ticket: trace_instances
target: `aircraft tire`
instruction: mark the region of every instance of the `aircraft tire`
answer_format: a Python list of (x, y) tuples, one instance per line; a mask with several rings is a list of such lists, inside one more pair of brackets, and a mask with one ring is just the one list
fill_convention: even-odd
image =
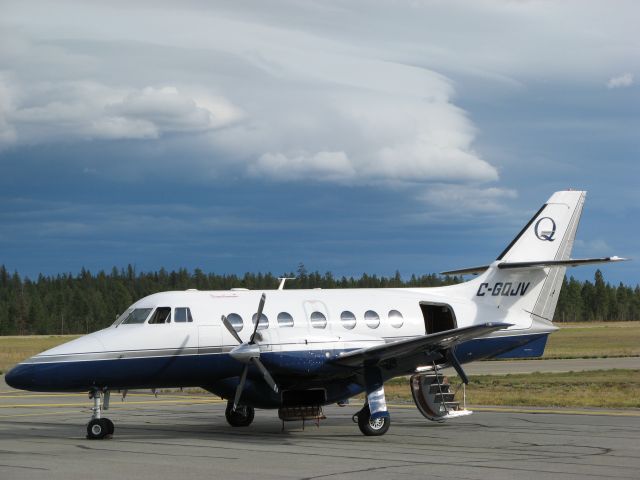
[(227, 421), (231, 426), (236, 427), (245, 427), (250, 425), (253, 421), (255, 415), (255, 411), (253, 407), (249, 406), (245, 406), (239, 405), (237, 409), (233, 412), (233, 406), (232, 402), (228, 402), (225, 412), (225, 416)]
[(106, 418), (104, 419), (107, 425), (107, 434), (109, 435), (113, 435), (115, 430), (115, 428), (114, 424), (110, 419)]
[(104, 439), (109, 433), (109, 424), (107, 421), (108, 419), (100, 418), (102, 419), (92, 419), (87, 425), (87, 439), (93, 440), (97, 440)]
[(374, 420), (371, 420), (371, 413), (368, 405), (365, 405), (365, 407), (357, 413), (358, 426), (362, 433), (367, 436), (380, 436), (385, 434), (388, 430), (390, 426), (390, 418), (378, 418)]

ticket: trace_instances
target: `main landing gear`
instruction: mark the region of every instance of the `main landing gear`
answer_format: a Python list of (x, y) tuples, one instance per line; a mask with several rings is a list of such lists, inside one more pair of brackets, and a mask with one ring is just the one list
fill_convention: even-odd
[(353, 421), (358, 424), (359, 428), (364, 435), (369, 436), (377, 436), (384, 435), (388, 430), (390, 426), (390, 417), (386, 411), (375, 414), (372, 415), (368, 403), (363, 408), (353, 416)]
[(244, 427), (249, 426), (252, 422), (255, 415), (255, 411), (253, 407), (244, 405), (238, 405), (234, 410), (232, 401), (228, 401), (225, 412), (225, 416), (227, 421), (231, 426), (236, 427)]
[(95, 440), (113, 436), (115, 428), (113, 423), (110, 419), (102, 417), (102, 410), (108, 410), (109, 406), (110, 394), (109, 389), (101, 390), (96, 389), (89, 392), (89, 398), (94, 400), (94, 405), (92, 409), (93, 414), (91, 419), (87, 425), (87, 439)]

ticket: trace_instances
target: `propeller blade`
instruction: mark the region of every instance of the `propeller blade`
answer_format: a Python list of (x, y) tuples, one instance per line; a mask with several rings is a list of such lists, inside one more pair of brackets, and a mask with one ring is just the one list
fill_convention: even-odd
[(243, 343), (237, 332), (235, 330), (225, 315), (222, 315), (221, 320), (224, 325), (232, 336), (237, 340), (239, 344)]
[(234, 398), (232, 411), (235, 411), (239, 403), (244, 387), (249, 367), (249, 364), (246, 364), (243, 369), (240, 379), (240, 381), (237, 387)]
[(266, 299), (266, 295), (264, 292), (261, 297), (257, 313), (256, 314), (256, 321), (253, 333), (252, 334), (248, 343), (250, 344), (254, 344), (255, 342), (255, 338), (258, 328), (262, 314), (262, 313)]
[(258, 358), (254, 357), (251, 360), (258, 368), (261, 372), (265, 380), (274, 391), (276, 393), (278, 393), (278, 387), (274, 380), (266, 368)]

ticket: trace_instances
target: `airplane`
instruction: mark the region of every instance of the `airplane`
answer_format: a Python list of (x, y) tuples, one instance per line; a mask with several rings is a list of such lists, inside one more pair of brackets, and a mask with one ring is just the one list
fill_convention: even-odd
[(277, 290), (260, 292), (236, 288), (226, 291), (175, 291), (152, 294), (134, 303), (110, 326), (28, 358), (8, 372), (5, 380), (12, 388), (43, 392), (87, 392), (93, 401), (92, 416), (87, 425), (87, 439), (111, 438), (116, 427), (105, 415), (112, 390), (147, 389), (200, 387), (227, 400), (226, 419), (232, 427), (247, 427), (252, 423), (256, 409), (277, 409), (281, 420), (324, 419), (322, 407), (331, 404), (346, 405), (351, 397), (364, 394), (365, 404), (353, 417), (364, 436), (384, 435), (391, 423), (383, 385), (393, 377), (407, 376), (416, 406), (427, 419), (440, 422), (472, 413), (455, 400), (455, 393), (440, 370), (452, 366), (464, 384), (469, 383), (462, 364), (483, 359), (541, 357), (549, 334), (558, 329), (552, 321), (566, 267), (622, 261), (620, 257), (574, 259), (570, 256), (587, 192), (567, 190), (554, 193), (492, 264), (442, 273), (449, 275), (477, 274), (476, 278), (454, 285), (429, 288), (334, 289), (286, 290), (284, 278)]

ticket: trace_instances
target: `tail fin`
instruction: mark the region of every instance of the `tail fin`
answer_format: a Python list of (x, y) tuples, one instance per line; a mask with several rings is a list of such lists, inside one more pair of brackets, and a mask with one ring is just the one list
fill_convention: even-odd
[(477, 306), (476, 318), (493, 321), (503, 321), (514, 324), (514, 329), (530, 328), (534, 321), (545, 323), (552, 322), (566, 268), (571, 266), (621, 261), (626, 259), (618, 257), (579, 259), (570, 258), (586, 195), (585, 191), (561, 191), (553, 194), (515, 238), (491, 265), (444, 272), (449, 275), (456, 274), (482, 273), (478, 278), (462, 284), (446, 287), (449, 293), (467, 298), (472, 297)]
[[(569, 260), (573, 246), (586, 195), (585, 191), (561, 191), (553, 194), (505, 250), (496, 259), (502, 263), (529, 262), (555, 260)], [(552, 321), (566, 269), (566, 266), (549, 267), (545, 278), (534, 305), (530, 312), (533, 316), (547, 320)]]
[(549, 199), (538, 211), (506, 249), (496, 259), (503, 262), (518, 262), (556, 260), (569, 260), (586, 195), (585, 191), (561, 191), (553, 194)]
[(553, 194), (491, 265), (447, 272), (442, 273), (449, 274), (483, 273), (477, 278), (466, 283), (449, 287), (449, 293), (472, 298), (477, 306), (476, 318), (486, 321), (503, 321), (513, 324), (513, 329), (531, 329), (533, 322), (547, 324), (552, 321), (567, 266), (621, 260), (617, 258), (572, 260), (570, 258), (586, 195), (585, 191), (561, 191)]

